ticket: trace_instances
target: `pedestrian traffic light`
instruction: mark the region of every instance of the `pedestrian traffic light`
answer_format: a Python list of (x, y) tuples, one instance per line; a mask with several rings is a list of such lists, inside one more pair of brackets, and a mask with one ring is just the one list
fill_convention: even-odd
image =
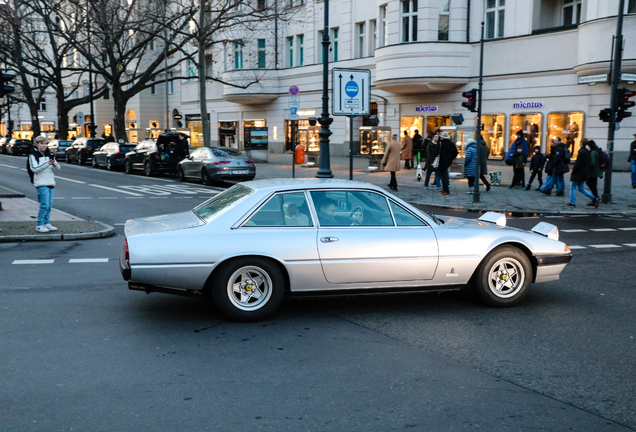
[(462, 106), (466, 108), (470, 111), (472, 112), (476, 112), (477, 110), (477, 101), (478, 89), (472, 89), (470, 90), (462, 93), (462, 96), (468, 100), (464, 102), (463, 101)]
[(13, 85), (11, 85), (10, 81), (14, 79), (16, 75), (2, 72), (0, 76), (0, 97), (3, 97), (8, 94), (13, 92), (15, 89)]
[(627, 110), (635, 106), (636, 102), (628, 100), (632, 97), (636, 95), (636, 92), (626, 88), (618, 88), (616, 96), (616, 110), (617, 114), (616, 121), (619, 122), (623, 119), (631, 116), (633, 114)]
[(606, 122), (610, 122), (611, 120), (612, 114), (612, 110), (609, 108), (604, 108), (606, 109), (601, 110), (599, 114), (599, 117), (601, 121)]

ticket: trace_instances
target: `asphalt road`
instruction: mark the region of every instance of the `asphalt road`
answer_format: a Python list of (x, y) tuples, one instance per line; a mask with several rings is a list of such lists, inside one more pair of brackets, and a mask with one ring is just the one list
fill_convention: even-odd
[[(288, 299), (274, 317), (262, 323), (239, 324), (226, 321), (203, 300), (129, 291), (118, 270), (117, 257), (123, 243), (122, 224), (126, 219), (189, 209), (221, 190), (169, 180), (64, 165), (59, 177), (54, 207), (77, 216), (116, 226), (117, 236), (87, 241), (0, 244), (0, 384), (0, 431), (103, 430), (325, 431), (414, 430), (575, 430), (579, 431), (636, 430), (635, 290), (636, 218), (630, 216), (510, 218), (510, 225), (526, 229), (543, 220), (559, 225), (562, 239), (573, 247), (574, 257), (558, 282), (534, 285), (523, 305), (508, 310), (483, 307), (469, 292), (425, 294)], [(35, 192), (23, 168), (25, 158), (0, 156), (0, 182), (35, 199)], [(20, 260), (47, 260), (45, 264), (19, 264)], [(474, 212), (455, 215), (476, 217)]]

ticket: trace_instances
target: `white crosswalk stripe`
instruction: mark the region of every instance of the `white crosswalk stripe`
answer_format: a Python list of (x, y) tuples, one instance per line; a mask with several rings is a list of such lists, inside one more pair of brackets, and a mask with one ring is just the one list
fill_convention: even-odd
[(44, 259), (42, 260), (15, 260), (11, 263), (14, 264), (21, 265), (36, 264), (50, 264), (54, 263), (55, 259)]
[(107, 258), (87, 258), (83, 259), (69, 259), (69, 263), (106, 263), (110, 260)]
[(620, 245), (612, 244), (599, 244), (595, 245), (590, 245), (590, 247), (602, 249), (600, 248), (618, 248), (622, 247)]

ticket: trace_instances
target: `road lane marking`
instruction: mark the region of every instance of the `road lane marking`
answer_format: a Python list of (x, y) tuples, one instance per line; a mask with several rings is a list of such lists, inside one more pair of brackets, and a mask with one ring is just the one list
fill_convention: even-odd
[(60, 179), (65, 180), (76, 183), (81, 184), (86, 184), (86, 182), (76, 180), (63, 177), (57, 176), (55, 176), (56, 179)]
[(54, 259), (47, 259), (45, 260), (15, 260), (11, 263), (14, 264), (19, 264), (17, 265), (26, 264), (52, 264), (54, 261)]
[(0, 164), (2, 166), (3, 166), (15, 169), (19, 169), (21, 168), (10, 165), (4, 164)]
[(100, 188), (117, 192), (131, 195), (139, 197), (143, 197), (143, 194), (136, 193), (119, 189), (107, 187), (102, 185), (90, 184), (89, 186)]
[(144, 197), (142, 196), (138, 196), (134, 197), (125, 197), (125, 199), (144, 199)]
[(92, 197), (73, 197), (71, 198), (75, 200), (76, 199), (80, 200), (83, 199), (92, 199)]
[(636, 247), (636, 243), (629, 243), (625, 244), (622, 245), (626, 246), (631, 247)]
[(99, 199), (118, 199), (118, 197), (99, 197)]
[(110, 260), (107, 258), (88, 258), (84, 259), (69, 259), (69, 263), (106, 263)]
[(620, 245), (610, 244), (600, 244), (596, 245), (590, 245), (590, 247), (597, 248), (618, 248), (622, 247)]
[(561, 232), (572, 233), (576, 233), (587, 232), (587, 230), (581, 229), (562, 229)]
[(616, 231), (616, 229), (610, 228), (603, 228), (599, 229), (590, 229), (590, 231), (599, 232), (612, 232)]
[(618, 228), (618, 230), (628, 231), (632, 231), (636, 230), (636, 227), (627, 227), (625, 228)]
[(571, 250), (582, 249), (586, 249), (586, 247), (582, 246), (574, 245), (570, 245), (568, 246)]

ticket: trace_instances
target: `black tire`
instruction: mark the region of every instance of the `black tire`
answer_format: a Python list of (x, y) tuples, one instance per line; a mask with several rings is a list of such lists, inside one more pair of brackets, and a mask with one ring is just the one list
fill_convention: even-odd
[(510, 307), (519, 303), (528, 293), (533, 277), (533, 271), (529, 258), (518, 248), (511, 246), (500, 246), (492, 251), (484, 258), (477, 271), (474, 285), (479, 296), (485, 304), (495, 307)]
[(279, 267), (272, 261), (256, 257), (246, 257), (233, 260), (223, 265), (215, 276), (211, 289), (211, 296), (215, 304), (221, 313), (228, 318), (236, 321), (247, 322), (263, 320), (273, 314), (282, 302), (284, 295), (284, 277)]
[(96, 163), (96, 159), (97, 158), (93, 157), (91, 163), (92, 167), (97, 168), (98, 168), (97, 161)]
[(186, 178), (183, 171), (181, 167), (178, 167), (177, 172), (177, 179), (181, 182), (185, 182), (186, 180)]
[(132, 166), (132, 165), (129, 159), (125, 159), (124, 169), (127, 174), (132, 174), (133, 171)]
[(86, 162), (85, 161), (82, 157), (81, 153), (78, 153), (77, 157), (77, 161), (78, 165), (82, 165)]
[(147, 160), (144, 164), (144, 174), (147, 176), (152, 176), (153, 174), (151, 165), (149, 161)]
[(111, 158), (107, 158), (106, 162), (106, 166), (107, 170), (111, 171), (114, 170), (114, 167), (112, 163), (112, 159)]
[(67, 164), (71, 164), (71, 160), (69, 155), (67, 152), (66, 156), (65, 161)]
[(210, 176), (206, 168), (203, 168), (201, 172), (201, 182), (203, 185), (210, 186), (212, 183)]

